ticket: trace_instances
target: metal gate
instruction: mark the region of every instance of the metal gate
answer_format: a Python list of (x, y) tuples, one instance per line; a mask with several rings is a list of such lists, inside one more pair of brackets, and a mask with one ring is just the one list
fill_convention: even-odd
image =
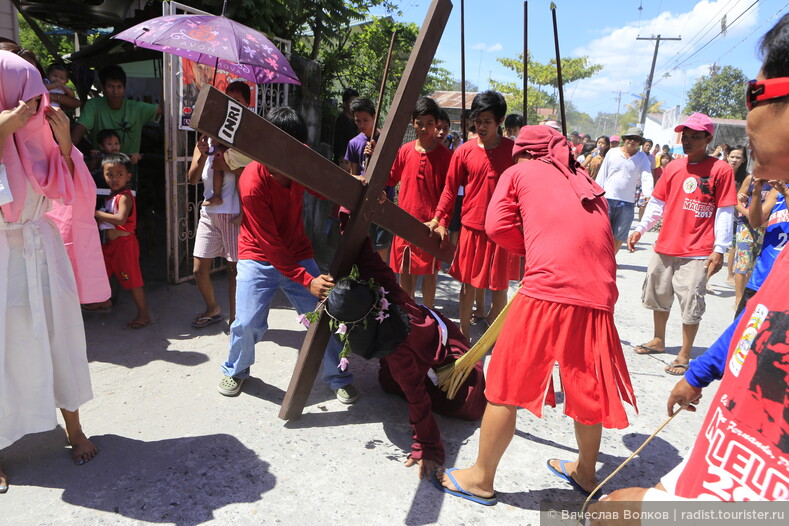
[[(198, 133), (179, 129), (180, 109), (179, 101), (182, 76), (180, 57), (164, 53), (163, 58), (163, 89), (165, 105), (164, 121), (165, 131), (165, 155), (167, 231), (167, 250), (168, 282), (179, 283), (193, 279), (193, 250), (202, 197), (202, 184), (189, 185), (187, 175)], [(258, 85), (258, 109), (261, 114), (276, 106), (288, 105), (288, 85), (278, 84)], [(176, 2), (163, 2), (163, 15), (184, 14), (210, 14)], [(291, 47), (291, 41), (269, 37), (288, 58)], [(218, 257), (214, 263), (213, 271), (224, 268), (224, 260)]]

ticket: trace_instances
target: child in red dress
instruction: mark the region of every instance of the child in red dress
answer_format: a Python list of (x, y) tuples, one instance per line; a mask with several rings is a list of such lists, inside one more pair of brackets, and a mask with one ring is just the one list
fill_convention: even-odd
[(476, 95), (471, 106), (471, 117), (477, 136), (469, 140), (456, 150), (452, 159), (444, 188), (433, 218), (428, 225), (445, 240), (459, 186), (465, 186), (465, 195), (461, 211), (461, 230), (456, 254), (449, 273), (462, 283), (460, 298), (460, 329), (464, 336), (469, 337), (473, 302), (478, 289), (492, 290), (492, 306), (485, 319), (491, 323), (506, 305), (509, 279), (517, 279), (519, 261), (507, 251), (487, 238), (484, 227), (485, 213), (497, 182), (502, 172), (512, 165), (512, 140), (502, 137), (498, 132), (507, 110), (507, 105), (502, 95), (493, 91), (486, 91)]
[[(435, 133), (436, 125), (441, 110), (432, 98), (422, 97), (417, 100), (416, 108), (412, 115), (412, 123), (417, 135), (417, 139), (402, 146), (392, 167), (388, 184), (392, 186), (400, 185), (398, 199), (399, 206), (421, 221), (426, 222), (432, 217), (443, 188), (446, 175), (453, 153), (440, 143)], [(433, 308), (434, 303), (439, 265), (438, 259), (400, 237), (394, 237), (391, 250), (390, 264), (393, 271), (400, 274), (399, 284), (414, 299), (418, 276), (422, 275), (422, 303), (429, 308)]]
[(137, 316), (122, 327), (126, 329), (140, 329), (151, 323), (143, 288), (143, 282), (139, 262), (139, 244), (135, 234), (137, 213), (135, 199), (128, 185), (131, 178), (131, 160), (123, 153), (106, 155), (102, 162), (102, 168), (106, 182), (111, 190), (111, 194), (105, 202), (105, 210), (96, 210), (95, 217), (100, 223), (100, 227), (105, 233), (107, 239), (102, 246), (108, 276), (115, 274), (123, 288), (130, 291), (138, 310)]

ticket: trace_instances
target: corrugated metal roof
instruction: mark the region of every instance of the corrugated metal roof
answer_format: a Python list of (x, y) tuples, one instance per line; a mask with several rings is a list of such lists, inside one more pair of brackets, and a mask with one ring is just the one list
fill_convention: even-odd
[[(444, 109), (462, 109), (461, 100), (462, 91), (437, 91), (429, 96), (434, 99), (439, 106)], [(465, 107), (469, 109), (473, 100), (477, 93), (478, 92), (470, 92), (466, 91), (466, 103)]]

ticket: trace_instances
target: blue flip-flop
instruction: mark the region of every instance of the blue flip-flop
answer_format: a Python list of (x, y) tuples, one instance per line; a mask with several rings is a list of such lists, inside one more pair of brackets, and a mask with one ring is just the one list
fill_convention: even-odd
[(439, 481), (437, 476), (438, 472), (434, 472), (431, 477), (431, 481), (436, 488), (448, 494), (475, 502), (487, 506), (491, 506), (497, 504), (498, 500), (495, 491), (493, 496), (489, 497), (484, 497), (473, 494), (463, 489), (450, 472), (457, 470), (459, 468), (450, 468), (443, 471), (457, 489), (457, 491), (447, 488)]
[(546, 465), (550, 472), (551, 472), (563, 480), (571, 485), (574, 489), (582, 494), (587, 498), (591, 493), (587, 491), (576, 482), (566, 471), (565, 464), (571, 462), (568, 460), (559, 460), (561, 472), (557, 471), (551, 464), (552, 459), (546, 460)]

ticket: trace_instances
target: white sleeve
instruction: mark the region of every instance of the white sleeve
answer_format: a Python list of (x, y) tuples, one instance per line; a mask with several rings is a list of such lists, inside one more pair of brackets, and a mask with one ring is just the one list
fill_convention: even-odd
[(605, 158), (604, 157), (595, 180), (596, 183), (602, 187), (605, 188), (606, 179), (608, 174), (609, 156), (611, 152), (609, 151)]
[(723, 254), (727, 251), (732, 241), (734, 213), (735, 206), (717, 207), (714, 225), (714, 232), (715, 236), (714, 245), (714, 251)]
[(641, 175), (641, 183), (642, 193), (644, 197), (651, 197), (652, 192), (654, 184), (654, 180), (651, 167), (649, 165), (649, 160), (647, 159), (644, 164)]
[(635, 230), (642, 234), (654, 226), (663, 215), (665, 204), (664, 202), (654, 197), (652, 197), (648, 203), (641, 221), (636, 227)]

